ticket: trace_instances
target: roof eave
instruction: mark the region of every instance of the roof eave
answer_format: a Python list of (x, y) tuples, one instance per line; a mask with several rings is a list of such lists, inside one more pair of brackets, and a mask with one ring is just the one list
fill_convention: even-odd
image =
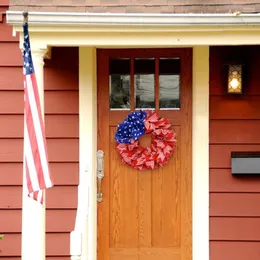
[[(163, 27), (172, 26), (237, 26), (254, 26), (260, 25), (260, 14), (216, 14), (166, 14), (126, 13), (86, 13), (52, 12), (29, 12), (29, 19), (30, 25), (37, 26), (69, 26), (138, 26), (165, 26)], [(7, 11), (7, 23), (16, 26), (22, 25), (23, 19), (22, 11)]]

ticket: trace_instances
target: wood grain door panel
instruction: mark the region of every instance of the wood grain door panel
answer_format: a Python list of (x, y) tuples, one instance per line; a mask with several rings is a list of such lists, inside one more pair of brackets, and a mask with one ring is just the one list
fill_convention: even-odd
[[(191, 211), (192, 207), (191, 154), (191, 122), (192, 88), (191, 61), (192, 51), (188, 48), (183, 49), (115, 50), (98, 50), (98, 149), (103, 150), (105, 154), (105, 176), (102, 182), (103, 202), (98, 203), (98, 260), (191, 260)], [(180, 100), (181, 106), (180, 110), (160, 110), (158, 115), (167, 117), (170, 121), (173, 129), (176, 133), (177, 143), (176, 149), (173, 155), (165, 166), (151, 171), (139, 171), (123, 164), (115, 147), (114, 135), (116, 131), (117, 124), (122, 121), (131, 111), (109, 110), (109, 61), (110, 57), (155, 57), (181, 57), (181, 83)], [(149, 145), (150, 138), (145, 136), (140, 139), (142, 145)], [(159, 95), (158, 89), (154, 92)], [(157, 79), (157, 89), (159, 83)]]

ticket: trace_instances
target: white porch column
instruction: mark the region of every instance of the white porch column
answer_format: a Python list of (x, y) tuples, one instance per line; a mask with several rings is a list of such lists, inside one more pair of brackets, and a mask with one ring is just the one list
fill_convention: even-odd
[(193, 216), (192, 223), (193, 227), (192, 231), (193, 239), (193, 260), (209, 260), (209, 46), (195, 46), (193, 49), (193, 104), (192, 111), (193, 109), (192, 122), (192, 156), (193, 166), (192, 164), (193, 180), (193, 212), (192, 210)]
[(96, 215), (96, 163), (97, 141), (97, 108), (96, 65), (96, 49), (93, 47), (79, 47), (79, 135), (80, 139), (79, 148), (79, 176), (78, 199), (78, 207), (74, 232), (71, 233), (70, 249), (71, 251), (71, 259), (92, 260), (96, 260), (96, 246), (97, 234), (96, 230), (97, 226)]
[[(27, 190), (25, 189), (26, 185), (25, 176), (23, 179), (23, 187), (22, 210), (22, 260), (45, 260), (45, 205), (43, 206), (39, 203), (28, 197)], [(38, 86), (41, 108), (43, 114), (44, 116), (44, 56), (48, 50), (45, 49), (31, 49), (33, 61)]]

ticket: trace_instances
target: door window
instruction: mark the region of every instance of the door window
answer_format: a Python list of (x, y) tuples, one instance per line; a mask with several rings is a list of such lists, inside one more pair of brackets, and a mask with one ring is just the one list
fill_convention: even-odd
[(109, 63), (110, 110), (123, 110), (146, 109), (176, 110), (180, 109), (180, 72), (180, 58), (157, 58), (110, 58)]

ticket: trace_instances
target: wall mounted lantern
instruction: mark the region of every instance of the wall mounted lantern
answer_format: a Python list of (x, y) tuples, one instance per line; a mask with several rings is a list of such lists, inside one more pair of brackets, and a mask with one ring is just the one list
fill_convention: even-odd
[(228, 86), (227, 90), (228, 94), (242, 94), (242, 73), (242, 69), (243, 65), (241, 64), (229, 64), (228, 67)]

